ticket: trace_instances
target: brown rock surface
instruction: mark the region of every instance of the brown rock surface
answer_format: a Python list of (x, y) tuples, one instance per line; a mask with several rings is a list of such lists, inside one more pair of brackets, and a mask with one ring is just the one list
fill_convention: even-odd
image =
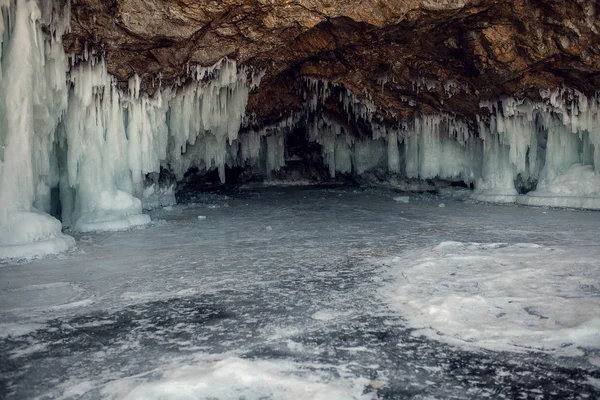
[[(229, 0), (210, 1), (189, 0), (78, 0), (72, 4), (71, 32), (65, 39), (66, 51), (80, 55), (86, 46), (106, 55), (109, 72), (125, 83), (135, 72), (142, 77), (143, 87), (152, 95), (152, 80), (162, 74), (164, 86), (186, 76), (187, 65), (212, 65), (223, 57), (229, 57), (244, 65), (267, 70), (260, 87), (249, 97), (248, 112), (255, 113), (259, 122), (273, 121), (299, 108), (298, 77), (309, 76), (327, 79), (342, 84), (358, 96), (369, 92), (381, 115), (410, 116), (417, 110), (424, 112), (446, 111), (469, 117), (479, 111), (479, 102), (505, 94), (538, 98), (540, 89), (568, 86), (592, 95), (600, 86), (600, 1), (592, 0)], [(429, 89), (414, 83), (438, 82)], [(454, 95), (444, 90), (444, 86), (455, 86)]]

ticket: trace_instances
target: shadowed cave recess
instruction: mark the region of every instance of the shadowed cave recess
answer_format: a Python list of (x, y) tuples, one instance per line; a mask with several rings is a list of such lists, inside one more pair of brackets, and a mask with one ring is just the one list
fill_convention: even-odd
[(600, 209), (600, 63), (600, 6), (597, 1), (500, 1), (472, 0), (379, 2), (363, 1), (338, 2), (295, 0), (279, 5), (257, 0), (208, 3), (164, 0), (60, 1), (0, 0), (1, 97), (0, 108), (0, 257), (26, 257), (63, 251), (75, 244), (62, 230), (81, 232), (118, 230), (151, 222), (144, 210), (172, 205), (180, 191), (251, 182), (286, 183), (343, 183), (357, 185), (383, 185), (403, 191), (429, 191), (449, 196), (494, 202)]

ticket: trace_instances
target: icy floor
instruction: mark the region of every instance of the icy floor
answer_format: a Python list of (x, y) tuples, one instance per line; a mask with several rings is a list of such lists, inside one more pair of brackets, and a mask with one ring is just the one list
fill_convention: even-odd
[[(194, 204), (180, 205), (152, 212), (153, 226), (130, 231), (76, 236), (78, 249), (59, 257), (0, 266), (0, 398), (76, 398), (147, 399), (158, 398), (333, 399), (360, 398), (406, 399), (600, 398), (600, 356), (596, 318), (600, 296), (600, 213), (594, 212), (473, 204), (427, 196), (394, 202), (399, 194), (385, 191), (356, 191), (351, 188), (322, 189), (296, 187), (241, 190), (230, 195), (200, 195)], [(557, 328), (561, 323), (583, 334), (572, 340)], [(532, 331), (552, 345), (532, 346)]]

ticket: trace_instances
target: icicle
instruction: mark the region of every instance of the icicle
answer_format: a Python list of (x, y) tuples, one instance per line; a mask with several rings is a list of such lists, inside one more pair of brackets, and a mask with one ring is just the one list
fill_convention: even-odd
[[(170, 116), (169, 130), (172, 142), (167, 158), (167, 163), (170, 164), (178, 178), (182, 178), (184, 173), (192, 166), (218, 169), (220, 178), (224, 183), (225, 177), (225, 167), (228, 157), (229, 146), (237, 139), (244, 115), (250, 88), (259, 82), (261, 73), (249, 79), (247, 71), (238, 69), (234, 61), (224, 59), (212, 67), (195, 70), (198, 82), (180, 89), (169, 104)], [(201, 81), (208, 76), (218, 76), (206, 82)]]
[(387, 139), (388, 145), (388, 169), (390, 172), (399, 173), (400, 171), (400, 157), (398, 147), (398, 137), (396, 132), (390, 132)]
[(284, 142), (284, 136), (282, 132), (278, 132), (267, 137), (267, 146), (266, 169), (268, 172), (277, 171), (285, 165), (285, 161), (284, 157), (285, 153)]

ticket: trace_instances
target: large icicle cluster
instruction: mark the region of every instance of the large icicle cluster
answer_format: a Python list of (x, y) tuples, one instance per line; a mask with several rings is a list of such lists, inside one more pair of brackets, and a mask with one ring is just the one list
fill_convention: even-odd
[[(286, 132), (286, 126), (292, 126), (291, 120), (285, 119), (275, 127), (268, 127), (248, 132), (238, 136), (245, 114), (249, 90), (259, 84), (262, 73), (250, 73), (245, 70), (237, 70), (235, 62), (225, 60), (222, 65), (217, 65), (219, 69), (209, 71), (205, 69), (195, 74), (199, 79), (197, 84), (189, 85), (178, 93), (169, 103), (170, 137), (169, 153), (164, 163), (180, 180), (191, 167), (196, 167), (203, 171), (217, 168), (221, 182), (225, 182), (225, 167), (246, 166), (254, 167), (264, 174), (277, 170), (285, 164), (283, 136)], [(204, 77), (211, 72), (219, 72), (219, 78), (203, 83)]]
[(225, 166), (231, 153), (230, 145), (236, 141), (244, 113), (250, 87), (246, 71), (239, 71), (234, 61), (224, 60), (210, 68), (197, 68), (192, 75), (194, 82), (178, 89), (159, 90), (153, 98), (140, 94), (140, 79), (136, 76), (129, 81), (129, 93), (123, 94), (116, 89), (116, 84), (107, 72), (105, 63), (91, 61), (72, 67), (70, 74), (72, 85), (66, 114), (58, 130), (64, 162), (61, 169), (67, 173), (60, 189), (63, 212), (63, 225), (82, 231), (118, 229), (149, 223), (149, 216), (142, 214), (142, 198), (155, 205), (165, 205), (164, 196), (157, 200), (157, 193), (169, 192), (173, 201), (173, 188), (144, 187), (146, 174), (160, 171), (161, 164), (168, 167), (179, 179), (192, 165), (207, 169), (218, 168), (220, 177), (224, 180)]
[[(362, 100), (346, 90), (339, 91), (335, 84), (306, 78), (305, 106), (309, 139), (320, 144), (324, 161), (328, 166), (332, 178), (338, 173), (362, 174), (372, 170), (384, 170), (410, 178), (458, 181), (475, 185), (475, 199), (498, 202), (517, 202), (525, 204), (576, 207), (600, 209), (600, 97), (588, 97), (576, 91), (565, 89), (542, 92), (543, 101), (537, 102), (506, 97), (494, 102), (481, 103), (482, 109), (489, 111), (489, 117), (478, 117), (477, 127), (471, 127), (460, 119), (450, 115), (417, 115), (411, 121), (398, 121), (395, 128), (381, 124), (374, 115), (375, 108), (369, 98)], [(348, 123), (332, 120), (323, 111), (324, 105), (329, 99), (346, 112)], [(368, 127), (366, 134), (358, 135), (349, 130), (361, 124)], [(525, 196), (519, 195), (519, 191), (531, 191)]]
[(150, 218), (142, 212), (142, 198), (150, 207), (174, 202), (173, 186), (147, 185), (146, 177), (165, 166), (180, 178), (192, 166), (207, 169), (217, 168), (221, 179), (225, 179), (225, 166), (264, 162), (266, 171), (283, 166), (283, 134), (264, 132), (237, 138), (250, 90), (258, 84), (262, 75), (238, 68), (235, 62), (225, 59), (210, 68), (189, 68), (189, 83), (181, 87), (161, 89), (152, 98), (140, 93), (140, 79), (136, 76), (129, 81), (129, 93), (119, 91), (103, 60), (88, 52), (70, 66), (61, 42), (70, 20), (69, 3), (63, 9), (58, 2), (35, 0), (0, 0), (0, 64), (0, 146), (0, 257), (25, 257), (62, 251), (74, 244), (73, 238), (61, 234), (61, 223), (49, 214), (62, 216), (62, 226), (83, 232), (120, 229), (148, 223)]
[[(459, 180), (470, 183), (475, 181), (476, 173), (475, 159), (479, 154), (473, 135), (466, 123), (452, 116), (444, 114), (417, 116), (411, 121), (398, 121), (395, 127), (386, 126), (375, 117), (376, 106), (367, 98), (363, 100), (346, 89), (341, 90), (334, 83), (306, 78), (307, 91), (304, 95), (306, 102), (307, 126), (310, 140), (321, 144), (324, 162), (328, 165), (332, 178), (338, 173), (354, 173), (359, 175), (371, 170), (382, 169), (411, 178), (426, 179), (434, 178), (452, 180)], [(335, 121), (321, 112), (321, 108), (330, 97), (343, 109), (347, 116), (348, 124)], [(358, 121), (368, 128), (366, 134), (357, 136), (347, 128), (351, 125), (355, 126)], [(337, 98), (334, 89), (338, 89)]]
[(309, 125), (309, 139), (321, 144), (323, 157), (332, 177), (338, 173), (354, 173), (359, 175), (375, 169), (387, 169), (390, 173), (402, 174), (409, 178), (459, 180), (470, 183), (474, 181), (476, 175), (474, 159), (479, 151), (470, 135), (466, 124), (450, 116), (441, 114), (418, 117), (396, 128), (392, 128), (377, 124), (371, 125), (372, 135), (359, 138), (350, 133), (345, 127), (324, 116), (316, 118), (316, 123)]

